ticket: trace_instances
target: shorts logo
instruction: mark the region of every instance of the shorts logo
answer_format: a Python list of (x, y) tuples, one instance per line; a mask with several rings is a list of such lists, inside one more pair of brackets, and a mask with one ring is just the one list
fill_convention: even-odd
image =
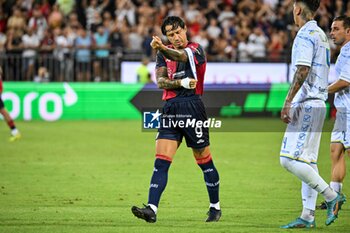
[(158, 108), (156, 112), (144, 112), (143, 115), (143, 128), (146, 129), (151, 129), (160, 128), (160, 116), (163, 115), (159, 112)]
[(304, 115), (303, 121), (306, 122), (310, 122), (311, 120), (311, 115)]
[(199, 139), (197, 142), (197, 144), (203, 143), (206, 142), (202, 139)]

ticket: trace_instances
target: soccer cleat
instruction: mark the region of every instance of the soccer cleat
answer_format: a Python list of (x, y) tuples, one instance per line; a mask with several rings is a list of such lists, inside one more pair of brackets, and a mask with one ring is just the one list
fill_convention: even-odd
[(19, 133), (17, 133), (17, 134), (10, 137), (9, 140), (11, 142), (13, 142), (20, 139), (21, 138), (21, 134)]
[(135, 206), (132, 207), (131, 210), (134, 215), (139, 218), (143, 219), (147, 222), (152, 223), (156, 222), (156, 215), (153, 210), (152, 210), (150, 206), (144, 205), (144, 208), (139, 208)]
[(301, 228), (315, 228), (316, 226), (315, 221), (309, 222), (305, 220), (304, 220), (299, 217), (295, 220), (291, 222), (286, 225), (281, 226), (280, 228), (286, 229)]
[(221, 210), (218, 210), (213, 207), (210, 207), (210, 208), (207, 214), (208, 215), (208, 219), (207, 217), (206, 222), (215, 222), (219, 221), (220, 218), (222, 214)]
[(325, 223), (327, 226), (333, 223), (338, 216), (338, 214), (341, 209), (342, 205), (346, 202), (346, 198), (344, 194), (337, 194), (337, 196), (333, 201), (327, 202), (326, 201), (327, 209), (327, 218)]
[(316, 205), (316, 209), (324, 210), (327, 209), (327, 206), (325, 201), (321, 202), (317, 207)]

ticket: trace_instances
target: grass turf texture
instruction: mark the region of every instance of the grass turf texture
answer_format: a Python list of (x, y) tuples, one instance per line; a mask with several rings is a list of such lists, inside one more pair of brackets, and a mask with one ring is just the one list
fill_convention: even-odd
[[(201, 171), (196, 164), (190, 150), (183, 144), (180, 148), (170, 169), (167, 189), (163, 194), (160, 206), (157, 223), (149, 224), (134, 217), (130, 210), (132, 205), (140, 205), (147, 202), (148, 190), (154, 159), (154, 133), (141, 132), (141, 121), (62, 121), (53, 123), (37, 122), (16, 122), (23, 135), (21, 140), (14, 143), (7, 142), (9, 131), (5, 124), (1, 121), (0, 132), (0, 232), (75, 232), (153, 232), (288, 232), (278, 227), (298, 217), (301, 211), (300, 182), (279, 165), (279, 153), (283, 132), (255, 132), (211, 133), (211, 148), (215, 163), (220, 174), (220, 191), (223, 214), (220, 222), (208, 224), (204, 222), (208, 208), (208, 198)], [(350, 232), (350, 201), (347, 202), (334, 224), (328, 227), (324, 225), (326, 211), (316, 211), (316, 232)], [(330, 175), (329, 142), (330, 132), (323, 134), (319, 158), (320, 173), (328, 182)], [(278, 119), (258, 119), (254, 120), (232, 119), (233, 124), (266, 124), (278, 127), (282, 124)], [(344, 191), (350, 199), (350, 184), (348, 176), (344, 184)], [(319, 196), (318, 203), (323, 200)]]

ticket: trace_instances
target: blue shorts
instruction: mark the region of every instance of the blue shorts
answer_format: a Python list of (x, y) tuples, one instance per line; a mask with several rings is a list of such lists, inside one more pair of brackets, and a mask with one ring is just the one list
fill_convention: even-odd
[(161, 123), (156, 139), (167, 139), (182, 142), (182, 138), (185, 137), (186, 143), (188, 147), (199, 149), (209, 146), (209, 127), (203, 127), (202, 122), (208, 121), (204, 105), (202, 101), (199, 96), (195, 95), (196, 96), (184, 97), (177, 97), (173, 99), (168, 100), (164, 106), (162, 112)]

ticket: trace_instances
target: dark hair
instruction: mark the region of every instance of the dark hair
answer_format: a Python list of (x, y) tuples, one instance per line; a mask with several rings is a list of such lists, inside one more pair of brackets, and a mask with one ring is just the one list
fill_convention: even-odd
[(320, 5), (320, 0), (295, 0), (295, 2), (300, 2), (305, 4), (309, 9), (309, 10), (313, 12), (313, 13), (317, 11)]
[(340, 15), (342, 16), (338, 16), (333, 19), (333, 21), (342, 21), (343, 23), (344, 28), (350, 28), (350, 17), (349, 17), (345, 15)]
[(166, 26), (170, 25), (172, 26), (171, 30), (173, 30), (179, 27), (183, 28), (184, 30), (185, 26), (185, 23), (180, 17), (176, 16), (167, 16), (169, 17), (165, 18), (161, 26), (161, 30), (163, 35), (166, 35), (167, 31), (165, 28)]

